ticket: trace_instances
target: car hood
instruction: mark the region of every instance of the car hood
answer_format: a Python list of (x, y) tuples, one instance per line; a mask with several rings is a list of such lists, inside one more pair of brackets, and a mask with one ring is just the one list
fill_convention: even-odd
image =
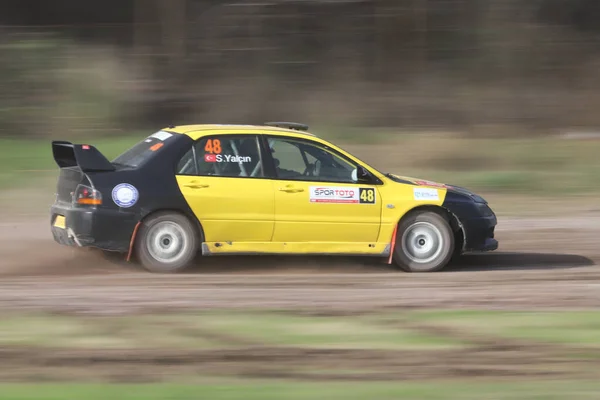
[(451, 192), (471, 198), (476, 202), (483, 203), (487, 203), (487, 201), (480, 196), (474, 193), (469, 190), (459, 186), (436, 182), (422, 179), (418, 178), (409, 177), (393, 174), (386, 174), (389, 178), (398, 183), (409, 184), (419, 186), (425, 186), (430, 187), (443, 188), (450, 192)]

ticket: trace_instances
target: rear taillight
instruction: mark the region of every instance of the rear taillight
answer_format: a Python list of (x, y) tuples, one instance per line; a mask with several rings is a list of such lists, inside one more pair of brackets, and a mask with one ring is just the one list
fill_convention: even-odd
[(93, 188), (85, 185), (79, 184), (73, 194), (73, 203), (77, 204), (86, 205), (102, 205), (102, 196), (100, 192)]

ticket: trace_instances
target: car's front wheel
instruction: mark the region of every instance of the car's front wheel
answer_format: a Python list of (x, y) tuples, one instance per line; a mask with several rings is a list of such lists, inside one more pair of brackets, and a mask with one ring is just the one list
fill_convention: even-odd
[(408, 272), (432, 272), (440, 270), (448, 264), (454, 252), (454, 236), (451, 227), (447, 220), (437, 213), (429, 211), (421, 211), (409, 215), (400, 222), (397, 232), (393, 258), (397, 266)]
[(179, 272), (189, 267), (197, 253), (199, 240), (195, 230), (189, 219), (180, 214), (168, 212), (169, 213), (159, 213), (150, 217), (142, 222), (136, 240), (136, 254), (143, 267), (149, 271), (161, 273), (172, 273)]

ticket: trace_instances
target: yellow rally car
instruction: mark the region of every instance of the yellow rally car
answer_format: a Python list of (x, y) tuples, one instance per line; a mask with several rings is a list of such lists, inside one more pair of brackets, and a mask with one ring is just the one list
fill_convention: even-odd
[(204, 256), (239, 254), (349, 255), (381, 257), (406, 271), (427, 272), (441, 270), (454, 255), (474, 251), (489, 251), (497, 249), (498, 243), (494, 238), (496, 216), (483, 198), (461, 188), (381, 172), (334, 145), (307, 132), (308, 126), (294, 123), (268, 123), (263, 126), (217, 125), (170, 126), (147, 137), (111, 162), (92, 145), (52, 141), (53, 156), (60, 169), (55, 202), (51, 209), (51, 231), (56, 242), (71, 246), (88, 246), (124, 253), (129, 261), (134, 255), (147, 270), (155, 272), (178, 272), (189, 266), (199, 252)]

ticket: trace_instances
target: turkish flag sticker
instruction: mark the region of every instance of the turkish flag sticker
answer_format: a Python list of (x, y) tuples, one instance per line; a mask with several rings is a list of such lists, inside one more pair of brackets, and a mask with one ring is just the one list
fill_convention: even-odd
[(204, 161), (207, 162), (216, 162), (216, 155), (212, 154), (205, 154), (204, 157)]

